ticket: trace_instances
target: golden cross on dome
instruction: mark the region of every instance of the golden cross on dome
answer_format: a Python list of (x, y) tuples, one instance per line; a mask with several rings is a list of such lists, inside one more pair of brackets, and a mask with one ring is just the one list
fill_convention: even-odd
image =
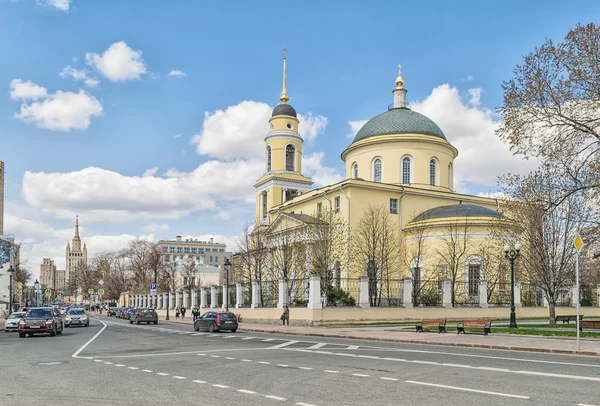
[(284, 47), (283, 49), (284, 53), (284, 58), (286, 58), (287, 48)]
[(282, 93), (280, 99), (283, 104), (286, 104), (289, 99), (287, 95), (287, 91), (286, 86), (287, 88), (286, 65), (286, 60), (287, 60), (286, 56), (287, 52), (287, 48), (283, 48), (284, 53), (283, 62), (283, 80)]
[(402, 72), (402, 65), (399, 65), (397, 66), (398, 70), (398, 75), (401, 76)]

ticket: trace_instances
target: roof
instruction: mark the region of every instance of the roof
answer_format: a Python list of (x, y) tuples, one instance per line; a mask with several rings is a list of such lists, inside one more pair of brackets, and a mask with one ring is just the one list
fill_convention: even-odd
[(437, 124), (427, 117), (419, 113), (413, 111), (407, 108), (394, 108), (373, 118), (363, 125), (354, 138), (353, 142), (379, 135), (406, 134), (421, 134), (434, 136), (446, 140), (445, 135)]
[(274, 108), (272, 113), (272, 117), (282, 115), (297, 117), (297, 114), (295, 110), (291, 105), (287, 104), (279, 104)]
[(310, 224), (314, 224), (321, 223), (322, 221), (310, 215), (298, 213), (281, 213), (296, 220), (305, 223)]
[(459, 204), (455, 205), (443, 206), (430, 209), (416, 216), (411, 222), (415, 222), (441, 218), (473, 217), (484, 217), (505, 218), (504, 215), (494, 210), (480, 206), (468, 204)]

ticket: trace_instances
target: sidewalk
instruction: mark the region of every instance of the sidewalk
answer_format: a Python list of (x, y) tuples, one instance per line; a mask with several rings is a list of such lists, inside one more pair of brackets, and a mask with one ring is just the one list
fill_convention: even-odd
[[(600, 356), (600, 340), (594, 339), (580, 339), (581, 350), (577, 352), (577, 346), (575, 338), (564, 338), (533, 336), (521, 336), (504, 334), (490, 335), (486, 336), (473, 334), (440, 333), (417, 333), (413, 331), (394, 331), (375, 329), (362, 329), (337, 327), (333, 328), (297, 326), (287, 326), (249, 323), (241, 322), (239, 331), (283, 334), (305, 336), (354, 339), (419, 344), (479, 348), (564, 354), (596, 356)], [(192, 325), (192, 318), (187, 316), (184, 322), (171, 317), (170, 322), (182, 324)]]

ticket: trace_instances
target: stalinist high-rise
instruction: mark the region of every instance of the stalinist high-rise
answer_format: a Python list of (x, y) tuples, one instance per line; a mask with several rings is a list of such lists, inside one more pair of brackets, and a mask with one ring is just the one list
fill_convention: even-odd
[(79, 233), (79, 229), (78, 216), (76, 217), (75, 232), (74, 237), (70, 245), (67, 243), (66, 251), (65, 274), (65, 281), (67, 286), (73, 287), (73, 282), (75, 282), (75, 274), (79, 267), (87, 264), (87, 248), (85, 244), (82, 245)]

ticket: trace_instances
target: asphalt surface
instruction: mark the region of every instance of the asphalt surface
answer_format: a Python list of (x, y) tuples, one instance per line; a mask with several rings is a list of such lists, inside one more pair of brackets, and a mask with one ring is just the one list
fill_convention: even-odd
[(67, 328), (62, 336), (19, 339), (16, 333), (0, 333), (0, 405), (79, 405), (87, 402), (99, 405), (193, 405), (204, 403), (215, 405), (390, 405), (427, 404), (462, 405), (466, 404), (507, 405), (531, 404), (550, 405), (600, 405), (600, 358), (391, 343), (240, 332), (197, 333), (189, 326), (161, 322), (157, 325), (131, 325), (121, 320), (99, 316), (92, 319), (90, 328)]

